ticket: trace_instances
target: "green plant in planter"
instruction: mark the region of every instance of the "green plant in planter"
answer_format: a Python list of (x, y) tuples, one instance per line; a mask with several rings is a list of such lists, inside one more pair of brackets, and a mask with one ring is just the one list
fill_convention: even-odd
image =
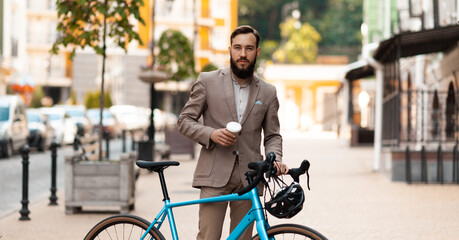
[(195, 69), (194, 55), (193, 50), (189, 41), (180, 31), (170, 30), (166, 30), (161, 36), (158, 43), (159, 53), (155, 59), (155, 63), (161, 66), (164, 70), (166, 72), (171, 75), (171, 79), (178, 80), (183, 80), (189, 77), (195, 77)]

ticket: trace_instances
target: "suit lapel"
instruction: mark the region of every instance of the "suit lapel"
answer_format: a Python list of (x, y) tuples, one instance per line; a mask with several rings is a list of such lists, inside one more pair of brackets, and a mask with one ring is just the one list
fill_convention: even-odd
[(236, 109), (234, 91), (231, 76), (231, 72), (230, 74), (229, 68), (226, 68), (222, 73), (221, 79), (224, 93), (232, 119), (232, 120), (237, 122), (237, 113)]
[(252, 80), (251, 82), (249, 95), (248, 100), (243, 117), (241, 121), (241, 125), (243, 125), (251, 111), (253, 107), (258, 96), (259, 90), (260, 90), (259, 83), (259, 78), (254, 75)]

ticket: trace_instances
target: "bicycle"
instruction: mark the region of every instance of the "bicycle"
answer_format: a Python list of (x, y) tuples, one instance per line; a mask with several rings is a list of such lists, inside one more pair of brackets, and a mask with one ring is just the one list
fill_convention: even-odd
[[(265, 161), (253, 162), (249, 164), (249, 168), (253, 170), (245, 173), (249, 184), (237, 193), (213, 197), (173, 203), (170, 201), (164, 176), (164, 169), (170, 166), (178, 166), (179, 162), (174, 161), (154, 162), (138, 160), (136, 163), (139, 167), (158, 173), (164, 199), (164, 206), (157, 215), (153, 222), (151, 223), (144, 219), (133, 215), (118, 215), (106, 218), (93, 227), (86, 236), (84, 240), (103, 239), (151, 239), (160, 240), (165, 239), (163, 235), (159, 230), (167, 216), (173, 240), (179, 239), (172, 208), (205, 203), (228, 201), (252, 200), (252, 207), (243, 219), (229, 235), (227, 240), (234, 240), (238, 238), (250, 224), (255, 223), (254, 227), (258, 232), (252, 239), (268, 240), (269, 239), (292, 239), (301, 236), (305, 239), (322, 240), (328, 239), (312, 228), (296, 224), (282, 224), (274, 226), (269, 226), (267, 219), (267, 215), (261, 203), (257, 185), (261, 182), (266, 185), (270, 179), (276, 176), (273, 164), (275, 160), (275, 154), (269, 153)], [(294, 182), (289, 188), (293, 186), (298, 187), (299, 176), (307, 172), (310, 165), (308, 161), (304, 160), (299, 168), (291, 168), (288, 174), (293, 178)], [(304, 198), (301, 198), (301, 206), (295, 208), (293, 212), (275, 212), (282, 217), (291, 217), (301, 210)], [(269, 209), (272, 211), (280, 206), (280, 202), (270, 201), (274, 206), (269, 205)], [(286, 191), (283, 188), (281, 195)], [(309, 187), (309, 175), (308, 177), (308, 189)], [(279, 198), (277, 194), (274, 198)]]

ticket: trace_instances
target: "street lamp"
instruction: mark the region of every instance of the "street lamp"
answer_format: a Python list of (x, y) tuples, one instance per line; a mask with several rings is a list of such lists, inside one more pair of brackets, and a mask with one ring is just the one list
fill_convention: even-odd
[[(156, 93), (154, 85), (157, 82), (161, 82), (170, 79), (169, 75), (167, 73), (160, 71), (156, 71), (154, 68), (155, 56), (154, 52), (155, 44), (155, 8), (156, 2), (154, 2), (152, 8), (152, 40), (150, 48), (152, 60), (151, 68), (144, 72), (139, 75), (139, 79), (149, 84), (150, 84), (150, 107), (151, 111), (149, 119), (150, 122), (148, 130), (148, 141), (144, 142), (139, 142), (139, 154), (143, 155), (138, 157), (145, 160), (153, 161), (154, 147), (155, 137), (154, 114), (154, 109), (156, 106)], [(166, 0), (169, 12), (171, 9), (173, 0)]]

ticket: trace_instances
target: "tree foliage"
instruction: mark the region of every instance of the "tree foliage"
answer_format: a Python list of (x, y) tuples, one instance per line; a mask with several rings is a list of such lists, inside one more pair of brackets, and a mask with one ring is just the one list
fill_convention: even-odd
[(280, 43), (278, 41), (270, 40), (266, 40), (261, 42), (261, 46), (260, 46), (262, 50), (261, 50), (258, 58), (261, 60), (271, 60), (274, 53), (279, 47)]
[(143, 0), (107, 0), (107, 9), (105, 9), (104, 0), (68, 0), (64, 1), (57, 1), (57, 12), (59, 21), (57, 26), (58, 36), (52, 47), (51, 52), (57, 54), (60, 46), (71, 48), (70, 58), (73, 59), (77, 48), (91, 47), (99, 55), (103, 55), (103, 38), (104, 14), (107, 24), (106, 34), (115, 45), (120, 47), (127, 51), (127, 43), (134, 39), (138, 41), (142, 44), (140, 37), (134, 29), (134, 24), (129, 20), (132, 18), (141, 23), (146, 24), (140, 15), (139, 9), (143, 4)]
[(274, 59), (280, 62), (285, 63), (299, 64), (306, 63), (310, 63), (314, 62), (316, 57), (318, 53), (318, 43), (321, 39), (320, 34), (316, 31), (314, 27), (307, 23), (301, 24), (298, 28), (295, 24), (296, 20), (292, 18), (285, 22), (280, 24), (281, 36), (285, 38), (286, 42), (277, 50), (273, 54)]
[[(315, 28), (322, 38), (322, 40), (319, 44), (319, 48), (340, 47), (338, 48), (360, 46), (361, 44), (361, 38), (360, 27), (363, 19), (362, 0), (278, 0), (264, 0), (260, 5), (260, 1), (252, 0), (239, 0), (239, 24), (247, 24), (256, 28), (260, 33), (262, 40), (261, 47), (264, 41), (274, 41), (280, 43), (282, 39), (278, 26), (285, 21), (291, 16), (293, 2), (299, 3), (297, 8), (301, 14), (299, 21), (303, 23), (308, 23)], [(266, 58), (263, 54), (260, 58)]]
[(216, 70), (218, 70), (218, 67), (215, 65), (211, 63), (207, 63), (209, 64), (204, 65), (201, 70), (201, 72), (208, 72)]
[(325, 12), (320, 20), (315, 23), (315, 27), (322, 33), (324, 46), (352, 46), (361, 45), (361, 32), (360, 30), (363, 19), (362, 14), (363, 9), (362, 4), (362, 0), (330, 0), (328, 11)]
[(155, 64), (159, 64), (167, 73), (171, 74), (171, 78), (175, 80), (183, 80), (187, 78), (195, 75), (194, 68), (195, 68), (194, 55), (192, 47), (190, 42), (180, 31), (170, 30), (166, 30), (161, 36), (158, 43), (159, 53), (155, 60)]

